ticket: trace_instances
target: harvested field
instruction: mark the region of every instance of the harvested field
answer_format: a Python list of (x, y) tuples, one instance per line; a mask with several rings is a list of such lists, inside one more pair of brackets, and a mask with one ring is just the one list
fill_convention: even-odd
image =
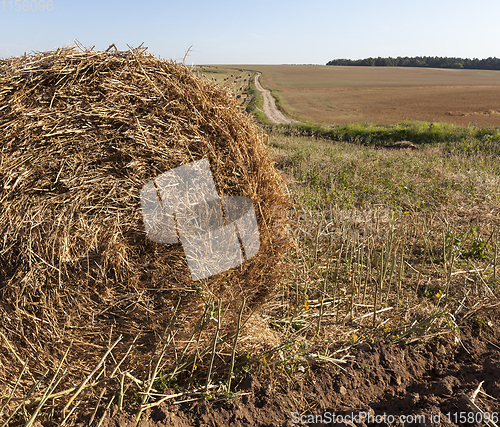
[[(474, 420), (500, 420), (498, 403), (500, 378), (500, 352), (490, 342), (498, 342), (500, 335), (498, 326), (492, 328), (466, 322), (463, 326), (461, 343), (454, 342), (452, 337), (439, 338), (430, 343), (403, 345), (386, 342), (359, 345), (349, 351), (350, 356), (341, 367), (332, 368), (318, 361), (303, 362), (306, 372), (295, 381), (276, 381), (270, 391), (266, 369), (258, 376), (246, 376), (238, 386), (244, 394), (241, 399), (208, 404), (204, 402), (165, 402), (147, 414), (148, 426), (166, 427), (170, 426), (183, 427), (211, 425), (216, 426), (274, 426), (291, 427), (295, 425), (321, 427), (326, 425), (343, 427), (454, 426), (479, 426)], [(132, 427), (136, 425), (131, 413), (115, 413), (114, 417), (104, 423), (103, 427)], [(488, 319), (498, 324), (498, 306), (491, 308)], [(332, 419), (344, 419), (350, 421), (332, 423)], [(479, 404), (485, 410), (483, 414), (477, 410)], [(474, 403), (469, 399), (477, 391)], [(78, 427), (87, 425), (81, 422)]]
[(458, 125), (500, 126), (500, 71), (386, 67), (355, 67), (300, 65), (238, 65), (239, 68), (262, 72), (261, 82), (264, 87), (270, 89), (280, 100), (282, 109), (291, 117), (298, 120), (329, 124), (343, 124), (361, 122), (384, 123), (392, 124), (407, 120), (434, 122), (445, 122)]
[[(0, 236), (0, 427), (110, 426), (268, 426), (321, 425), (318, 414), (391, 414), (395, 421), (350, 421), (336, 425), (358, 426), (446, 425), (475, 426), (484, 413), (497, 422), (500, 411), (499, 342), (500, 238), (499, 149), (497, 130), (452, 133), (443, 125), (422, 125), (446, 133), (446, 138), (402, 138), (395, 133), (386, 141), (299, 136), (306, 125), (271, 126), (267, 136), (243, 110), (233, 92), (197, 75), (184, 65), (155, 59), (141, 48), (122, 53), (68, 49), (0, 61)], [(194, 280), (183, 244), (153, 242), (151, 236), (164, 238), (141, 213), (145, 185), (156, 194), (156, 203), (169, 206), (159, 175), (201, 160), (208, 162), (218, 194), (215, 205), (220, 209), (219, 196), (243, 196), (252, 201), (259, 226), (260, 251), (240, 265), (202, 280)], [(400, 421), (399, 416), (424, 416), (427, 423)], [(198, 201), (199, 179), (195, 173), (191, 196)], [(175, 239), (182, 238), (183, 229), (178, 225)], [(238, 246), (246, 250), (241, 234)]]

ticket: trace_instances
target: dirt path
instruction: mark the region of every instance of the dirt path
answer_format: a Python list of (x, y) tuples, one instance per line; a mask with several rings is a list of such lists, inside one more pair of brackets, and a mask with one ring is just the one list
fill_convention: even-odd
[(293, 123), (297, 121), (285, 117), (281, 112), (276, 106), (275, 101), (270, 92), (270, 91), (263, 88), (260, 83), (259, 80), (261, 73), (258, 73), (255, 77), (255, 85), (258, 90), (262, 93), (264, 99), (263, 106), (264, 113), (272, 123), (279, 124)]

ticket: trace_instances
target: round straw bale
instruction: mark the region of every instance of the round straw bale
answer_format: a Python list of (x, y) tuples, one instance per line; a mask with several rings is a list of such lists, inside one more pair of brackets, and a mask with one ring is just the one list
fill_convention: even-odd
[[(287, 222), (279, 209), (288, 206), (282, 179), (275, 169), (262, 133), (252, 118), (241, 110), (232, 92), (196, 75), (186, 65), (155, 58), (142, 48), (121, 52), (78, 51), (75, 47), (0, 60), (0, 333), (9, 345), (1, 346), (0, 383), (12, 386), (22, 367), (21, 361), (29, 360), (30, 375), (56, 367), (69, 343), (74, 342), (68, 376), (81, 377), (90, 372), (89, 360), (97, 361), (118, 334), (123, 336), (118, 348), (127, 349), (137, 336), (137, 354), (149, 354), (175, 312), (176, 318), (173, 328), (180, 336), (188, 336), (203, 315), (213, 315), (221, 306), (227, 319), (219, 332), (233, 328), (244, 299), (246, 317), (274, 294), (280, 275), (280, 265), (287, 242), (282, 239)], [(170, 169), (207, 159), (219, 197), (242, 196), (252, 201), (259, 229), (260, 250), (239, 266), (200, 280), (192, 280), (182, 245), (158, 243), (147, 238), (141, 207), (141, 189), (150, 181)], [(209, 320), (204, 332), (214, 331), (214, 322)], [(9, 372), (7, 360), (14, 366)]]

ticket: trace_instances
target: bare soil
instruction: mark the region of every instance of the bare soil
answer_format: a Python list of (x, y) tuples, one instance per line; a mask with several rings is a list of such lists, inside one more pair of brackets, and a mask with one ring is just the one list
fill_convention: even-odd
[[(399, 344), (392, 342), (363, 343), (349, 350), (351, 361), (342, 367), (313, 363), (305, 367), (305, 373), (292, 377), (270, 375), (263, 367), (261, 372), (244, 377), (236, 386), (239, 397), (211, 402), (202, 400), (181, 403), (169, 402), (152, 409), (143, 416), (140, 426), (282, 426), (305, 425), (316, 426), (327, 425), (350, 426), (457, 426), (473, 426), (481, 424), (474, 422), (460, 422), (466, 419), (481, 419), (478, 408), (489, 414), (500, 411), (500, 331), (498, 306), (492, 306), (486, 312), (470, 314), (456, 321), (460, 326), (460, 340), (451, 334), (436, 337), (427, 342), (415, 342), (411, 344)], [(126, 427), (135, 425), (134, 413), (115, 413), (102, 424), (106, 427)], [(343, 422), (330, 422), (333, 414), (354, 417)], [(400, 416), (425, 417), (415, 422), (403, 422)], [(482, 382), (479, 392), (474, 399), (476, 408), (468, 402)], [(79, 426), (89, 425), (83, 419)], [(365, 413), (364, 418), (359, 418), (359, 413)], [(367, 419), (368, 415), (379, 418)]]

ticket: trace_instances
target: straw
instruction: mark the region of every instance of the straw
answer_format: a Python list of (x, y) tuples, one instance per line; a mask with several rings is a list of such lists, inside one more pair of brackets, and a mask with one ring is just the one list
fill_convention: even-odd
[[(116, 358), (125, 353), (139, 333), (137, 345), (122, 367), (122, 372), (136, 371), (137, 378), (144, 374), (154, 343), (172, 316), (177, 301), (181, 300), (177, 317), (183, 320), (175, 339), (182, 347), (170, 346), (165, 357), (175, 369), (177, 352), (181, 353), (209, 299), (218, 300), (228, 310), (219, 330), (220, 337), (233, 329), (244, 300), (246, 315), (273, 297), (282, 273), (281, 265), (287, 242), (276, 240), (286, 228), (287, 218), (273, 214), (289, 204), (283, 180), (275, 169), (265, 137), (251, 116), (241, 110), (233, 93), (192, 72), (186, 65), (156, 58), (141, 47), (122, 52), (111, 46), (106, 53), (76, 46), (0, 60), (0, 236), (0, 333), (8, 348), (1, 353), (9, 362), (0, 377), (0, 394), (9, 395), (25, 361), (27, 373), (57, 366), (70, 342), (75, 343), (66, 358), (67, 373), (52, 394), (71, 389), (93, 376), (93, 367), (116, 363), (100, 359), (109, 347), (104, 337), (112, 332), (123, 337), (112, 352)], [(219, 196), (241, 196), (251, 199), (259, 227), (260, 250), (239, 267), (193, 282), (181, 244), (159, 244), (148, 239), (142, 217), (140, 192), (145, 184), (166, 171), (207, 158)], [(205, 326), (199, 339), (202, 349), (213, 342), (215, 328)], [(238, 348), (266, 347), (257, 336), (239, 340)], [(13, 397), (22, 398), (21, 390), (29, 389), (35, 380), (24, 375)], [(190, 358), (196, 350), (193, 346), (181, 357)]]

